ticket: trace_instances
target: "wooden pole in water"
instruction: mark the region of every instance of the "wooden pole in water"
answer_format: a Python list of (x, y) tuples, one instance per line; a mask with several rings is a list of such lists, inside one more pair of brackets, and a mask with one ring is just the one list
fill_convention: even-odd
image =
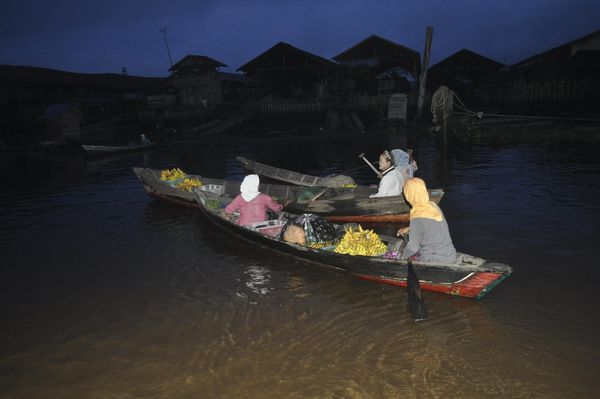
[(433, 31), (433, 27), (427, 27), (426, 34), (426, 39), (425, 46), (421, 68), (420, 83), (418, 96), (417, 111), (418, 118), (421, 119), (422, 115), (424, 100), (426, 80), (427, 76), (427, 72), (430, 55)]

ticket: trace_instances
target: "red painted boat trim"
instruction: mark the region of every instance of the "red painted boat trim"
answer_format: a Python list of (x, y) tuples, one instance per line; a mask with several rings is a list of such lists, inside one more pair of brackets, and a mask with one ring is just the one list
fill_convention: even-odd
[[(420, 282), (420, 285), (423, 290), (470, 298), (480, 298), (492, 289), (496, 285), (509, 275), (504, 274), (484, 272), (478, 272), (471, 275), (471, 276), (459, 282), (452, 284), (434, 284), (426, 282)], [(407, 280), (395, 280), (369, 275), (354, 275), (360, 278), (366, 280), (378, 282), (393, 285), (407, 287)]]
[(374, 215), (347, 216), (339, 215), (332, 216), (326, 215), (323, 216), (330, 221), (334, 222), (363, 223), (379, 223), (377, 222), (386, 223), (407, 223), (409, 220), (409, 216), (408, 212), (403, 214), (396, 214)]

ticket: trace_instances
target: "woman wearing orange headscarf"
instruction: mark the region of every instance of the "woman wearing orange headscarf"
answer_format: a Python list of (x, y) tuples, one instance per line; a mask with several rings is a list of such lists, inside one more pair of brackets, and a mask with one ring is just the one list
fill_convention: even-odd
[[(454, 263), (456, 260), (456, 252), (451, 239), (447, 223), (441, 210), (436, 204), (430, 201), (426, 185), (422, 179), (413, 177), (407, 180), (403, 188), (403, 192), (406, 199), (411, 204), (409, 229), (410, 233), (408, 242), (403, 251), (402, 257), (421, 261)], [(403, 229), (399, 229), (398, 234), (404, 233)]]

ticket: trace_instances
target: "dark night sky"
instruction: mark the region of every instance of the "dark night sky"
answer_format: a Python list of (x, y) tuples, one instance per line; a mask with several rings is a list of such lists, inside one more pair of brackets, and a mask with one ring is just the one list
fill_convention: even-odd
[(224, 70), (233, 71), (278, 42), (282, 41), (329, 59), (373, 33), (421, 52), (423, 50), (426, 26), (434, 26), (434, 32), (430, 66), (464, 47), (501, 62), (511, 64), (600, 29), (600, 0), (415, 0), (411, 1), (355, 0), (221, 0), (0, 0), (0, 64), (38, 66), (85, 73), (120, 72), (124, 65), (130, 75), (153, 76), (168, 76), (169, 61), (160, 27), (167, 27), (169, 44), (174, 63), (187, 54), (207, 55), (228, 65)]

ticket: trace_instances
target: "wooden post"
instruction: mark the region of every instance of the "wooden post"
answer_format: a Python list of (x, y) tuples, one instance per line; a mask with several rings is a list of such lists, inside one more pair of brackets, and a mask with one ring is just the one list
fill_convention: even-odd
[(422, 116), (423, 106), (424, 101), (425, 89), (427, 74), (428, 64), (430, 56), (431, 44), (432, 40), (433, 28), (431, 27), (427, 27), (426, 34), (426, 40), (421, 69), (420, 84), (418, 97), (417, 112), (419, 120)]

